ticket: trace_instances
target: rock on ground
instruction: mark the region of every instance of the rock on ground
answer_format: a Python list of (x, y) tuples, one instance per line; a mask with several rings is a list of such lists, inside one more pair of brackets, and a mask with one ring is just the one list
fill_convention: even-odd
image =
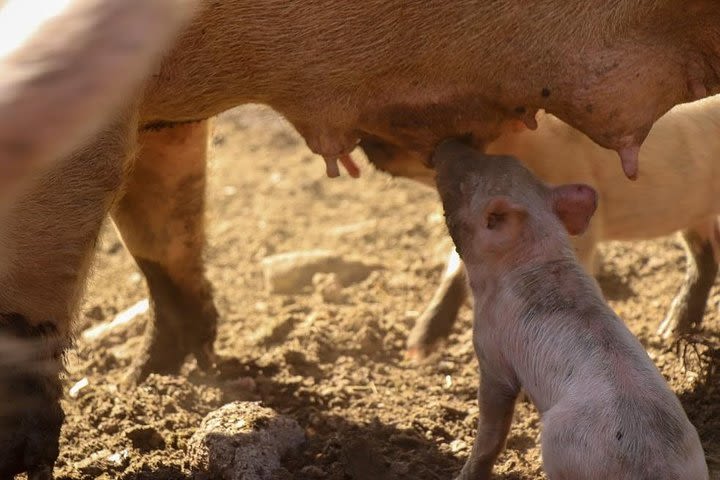
[(291, 252), (269, 256), (261, 260), (266, 284), (271, 293), (286, 294), (294, 294), (301, 293), (304, 288), (312, 285), (313, 276), (318, 273), (335, 273), (340, 281), (344, 286), (364, 280), (377, 266), (370, 265), (361, 261), (346, 259), (339, 255), (327, 250), (310, 250), (308, 251)]
[(191, 471), (206, 474), (211, 478), (219, 480), (268, 480), (281, 465), (280, 461), (281, 457), (304, 442), (305, 438), (302, 429), (295, 420), (277, 413), (254, 402), (234, 402), (225, 405), (207, 415), (198, 430), (191, 438), (188, 444), (187, 466)]

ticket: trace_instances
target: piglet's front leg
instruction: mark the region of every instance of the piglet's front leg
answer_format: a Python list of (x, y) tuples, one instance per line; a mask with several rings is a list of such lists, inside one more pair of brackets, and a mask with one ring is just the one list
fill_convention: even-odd
[(489, 480), (495, 460), (503, 448), (511, 425), (516, 399), (519, 393), (519, 388), (510, 386), (507, 380), (492, 376), (488, 369), (481, 366), (481, 379), (478, 393), (479, 411), (478, 429), (475, 441), (470, 456), (456, 480)]

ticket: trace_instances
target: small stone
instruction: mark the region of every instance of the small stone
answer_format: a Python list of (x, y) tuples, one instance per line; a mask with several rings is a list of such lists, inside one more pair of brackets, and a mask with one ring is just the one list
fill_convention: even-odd
[(83, 377), (82, 379), (77, 382), (70, 388), (68, 393), (71, 398), (77, 398), (82, 390), (89, 385), (89, 381), (87, 377)]
[(124, 467), (128, 465), (130, 461), (130, 454), (128, 448), (121, 451), (114, 453), (107, 457), (106, 461), (110, 464), (117, 467)]
[(437, 366), (437, 370), (441, 373), (448, 375), (449, 375), (455, 372), (456, 366), (453, 362), (449, 361), (440, 361)]
[(346, 303), (348, 299), (336, 273), (317, 273), (312, 277), (312, 282), (316, 292), (319, 294), (325, 303), (334, 304)]
[(200, 475), (205, 474), (216, 480), (270, 480), (281, 466), (280, 461), (281, 457), (304, 442), (304, 432), (295, 420), (277, 413), (254, 402), (232, 402), (208, 414), (188, 443), (186, 464), (191, 471)]
[(271, 293), (284, 294), (295, 294), (300, 293), (307, 287), (311, 286), (313, 277), (317, 273), (335, 273), (340, 281), (344, 286), (364, 280), (377, 266), (370, 265), (360, 261), (348, 260), (337, 254), (326, 250), (311, 250), (307, 251), (292, 252), (265, 257), (261, 262), (266, 285)]
[(86, 330), (82, 334), (83, 339), (90, 341), (96, 340), (110, 333), (117, 331), (122, 327), (127, 329), (133, 322), (148, 311), (150, 307), (149, 299), (143, 299), (130, 307), (118, 313), (112, 321), (102, 323)]
[(468, 447), (467, 443), (462, 440), (456, 439), (450, 443), (450, 449), (452, 453), (458, 453), (462, 451), (464, 451), (468, 449)]

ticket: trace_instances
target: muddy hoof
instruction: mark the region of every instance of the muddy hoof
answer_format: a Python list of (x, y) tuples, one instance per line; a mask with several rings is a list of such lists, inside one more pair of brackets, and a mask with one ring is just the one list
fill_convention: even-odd
[(28, 399), (23, 399), (26, 403), (26, 408), (13, 408), (14, 414), (8, 417), (4, 413), (0, 427), (0, 479), (11, 479), (15, 475), (27, 472), (29, 480), (44, 480), (53, 478), (53, 467), (59, 453), (59, 443), (60, 431), (64, 416), (58, 401), (41, 403), (40, 399), (32, 399), (28, 405)]
[(10, 479), (21, 473), (27, 473), (30, 480), (52, 479), (53, 467), (59, 452), (59, 438), (64, 416), (60, 403), (62, 393), (59, 375), (64, 344), (56, 335), (54, 324), (31, 325), (19, 314), (0, 314), (0, 479)]
[(459, 311), (468, 296), (467, 283), (464, 268), (452, 268), (450, 273), (446, 272), (445, 277), (424, 312), (418, 317), (408, 337), (406, 357), (415, 360), (422, 360), (438, 349), (450, 334), (458, 316)]
[(442, 340), (439, 340), (430, 344), (419, 343), (417, 344), (411, 344), (408, 341), (408, 346), (405, 352), (405, 358), (416, 363), (421, 363), (426, 360), (434, 353), (441, 350)]
[(684, 296), (680, 295), (674, 299), (668, 312), (658, 328), (657, 333), (662, 339), (670, 339), (674, 342), (685, 336), (692, 334), (702, 323), (705, 307), (704, 302), (701, 307), (692, 308), (687, 300)]
[(435, 352), (439, 350), (443, 343), (449, 335), (457, 315), (457, 311), (448, 312), (443, 308), (438, 308), (438, 305), (431, 305), (417, 320), (408, 337), (405, 357), (416, 362), (421, 362)]
[(146, 334), (144, 347), (141, 354), (133, 365), (125, 380), (126, 385), (132, 385), (143, 382), (151, 373), (170, 375), (178, 374), (188, 356), (192, 355), (196, 358), (198, 365), (202, 370), (209, 371), (214, 368), (216, 356), (214, 352), (212, 342), (200, 342), (180, 330), (169, 332), (164, 332), (163, 336), (156, 333)]
[(15, 419), (12, 425), (4, 422), (0, 432), (0, 479), (12, 479), (16, 474), (27, 473), (29, 480), (52, 480), (54, 463), (59, 453), (59, 438), (63, 415), (58, 404), (50, 411), (32, 410)]
[(142, 259), (136, 259), (146, 278), (150, 292), (154, 320), (147, 324), (142, 352), (126, 379), (126, 383), (135, 383), (143, 381), (150, 373), (165, 374), (177, 374), (188, 356), (194, 355), (201, 369), (208, 370), (214, 366), (215, 356), (213, 348), (216, 332), (218, 313), (213, 301), (211, 285), (207, 284), (193, 293), (189, 293), (179, 287), (161, 265)]
[[(3, 401), (0, 405), (0, 479), (12, 479), (14, 475), (27, 472), (29, 479), (52, 479), (53, 466), (58, 455), (60, 432), (64, 417), (59, 401), (61, 394), (61, 387), (57, 376), (49, 376), (38, 365), (28, 358), (27, 362), (10, 364), (4, 361), (0, 373), (0, 397)], [(52, 364), (47, 368), (56, 373)]]

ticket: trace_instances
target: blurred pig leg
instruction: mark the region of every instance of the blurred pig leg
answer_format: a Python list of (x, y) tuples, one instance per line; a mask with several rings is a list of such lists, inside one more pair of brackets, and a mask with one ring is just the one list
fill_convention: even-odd
[(439, 341), (448, 336), (456, 320), (460, 308), (468, 296), (468, 287), (465, 269), (454, 247), (447, 260), (447, 265), (440, 285), (436, 291), (429, 305), (416, 321), (408, 339), (408, 357), (418, 360), (424, 358), (432, 352)]
[(511, 425), (518, 390), (509, 387), (508, 378), (496, 378), (485, 368), (481, 367), (480, 386), (478, 392), (479, 412), (478, 429), (473, 447), (469, 457), (456, 480), (490, 480), (494, 461), (502, 450)]
[(140, 381), (151, 373), (177, 373), (188, 355), (193, 354), (201, 368), (207, 368), (213, 364), (213, 349), (218, 314), (214, 304), (211, 286), (205, 276), (203, 257), (205, 242), (204, 218), (209, 121), (181, 124), (159, 130), (142, 132), (140, 136), (140, 149), (132, 176), (128, 179), (126, 193), (114, 210), (113, 217), (127, 247), (145, 276), (154, 309), (154, 321), (147, 325), (143, 354), (132, 373), (132, 380)]
[(0, 1), (0, 30), (5, 33), (0, 40), (0, 201), (4, 203), (21, 183), (26, 183), (40, 167), (65, 157), (109, 122), (112, 116), (156, 66), (158, 59), (194, 10), (197, 0), (78, 0), (42, 2), (36, 5), (25, 0)]
[(51, 322), (31, 327), (21, 315), (0, 313), (0, 412), (0, 478), (12, 478), (14, 474), (28, 470), (31, 479), (43, 480), (52, 479), (53, 464), (59, 453), (59, 434), (64, 416), (59, 400), (62, 395), (59, 373), (62, 369), (62, 353), (68, 342), (57, 335), (57, 330)]
[(701, 325), (710, 291), (714, 283), (718, 270), (718, 264), (716, 258), (718, 251), (718, 218), (713, 218), (696, 227), (682, 232), (687, 256), (687, 269), (685, 281), (672, 303), (668, 313), (658, 329), (658, 334), (665, 338), (677, 338), (698, 329)]
[(63, 349), (69, 344), (71, 325), (81, 298), (99, 230), (113, 202), (117, 198), (135, 140), (136, 119), (133, 113), (122, 115), (93, 142), (68, 158), (51, 166), (29, 190), (17, 196), (17, 202), (0, 214), (0, 478), (5, 479), (26, 471), (30, 479), (51, 479), (53, 465), (58, 454), (60, 430), (62, 422), (60, 370)]

